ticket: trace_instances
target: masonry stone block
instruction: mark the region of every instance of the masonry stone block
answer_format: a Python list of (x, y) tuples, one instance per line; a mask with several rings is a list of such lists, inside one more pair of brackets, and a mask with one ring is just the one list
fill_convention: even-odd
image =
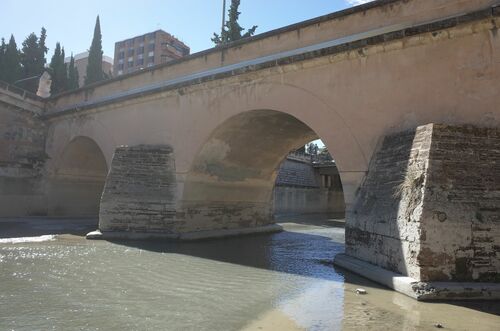
[(430, 124), (413, 130), (385, 137), (378, 151), (373, 158), (368, 174), (357, 197), (354, 210), (348, 217), (346, 231), (346, 254), (421, 281), (459, 281), (500, 282), (500, 261), (498, 252), (500, 247), (500, 129)]
[(175, 165), (172, 147), (164, 145), (141, 145), (137, 146), (119, 146), (115, 151), (102, 196), (101, 201), (99, 220), (99, 227), (101, 231), (114, 231), (143, 232), (153, 233), (157, 232), (166, 233), (174, 232), (174, 227), (176, 211), (176, 192)]

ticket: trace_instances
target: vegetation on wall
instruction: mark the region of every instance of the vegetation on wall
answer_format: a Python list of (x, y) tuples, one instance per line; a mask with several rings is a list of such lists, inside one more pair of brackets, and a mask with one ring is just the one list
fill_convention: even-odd
[(210, 39), (217, 45), (217, 46), (240, 39), (252, 36), (257, 28), (256, 24), (246, 32), (242, 34), (243, 28), (239, 25), (238, 20), (241, 13), (237, 10), (240, 4), (240, 0), (232, 0), (230, 7), (228, 11), (228, 19), (223, 28), (220, 35), (214, 32), (214, 37)]

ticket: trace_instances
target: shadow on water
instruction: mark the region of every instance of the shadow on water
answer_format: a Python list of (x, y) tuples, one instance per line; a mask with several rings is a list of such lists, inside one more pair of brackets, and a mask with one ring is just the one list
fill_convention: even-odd
[(344, 251), (344, 245), (334, 241), (329, 237), (321, 235), (287, 231), (273, 234), (260, 234), (219, 239), (210, 239), (190, 242), (140, 241), (130, 241), (116, 240), (110, 241), (117, 244), (154, 252), (180, 254), (250, 267), (309, 277), (340, 281), (342, 277), (335, 273), (325, 261), (332, 261), (336, 254)]
[(59, 218), (37, 217), (27, 217), (25, 218), (0, 218), (0, 238), (29, 237), (47, 235), (68, 234), (82, 236), (91, 231), (95, 230), (98, 226), (98, 218)]

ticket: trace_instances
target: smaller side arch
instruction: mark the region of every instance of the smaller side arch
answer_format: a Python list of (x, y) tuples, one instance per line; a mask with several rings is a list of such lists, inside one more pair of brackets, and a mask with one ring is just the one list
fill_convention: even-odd
[(54, 216), (87, 217), (96, 217), (99, 212), (99, 203), (108, 169), (107, 163), (104, 155), (100, 148), (94, 140), (85, 136), (77, 136), (68, 143), (57, 157), (53, 165), (54, 169), (48, 180), (48, 214)]

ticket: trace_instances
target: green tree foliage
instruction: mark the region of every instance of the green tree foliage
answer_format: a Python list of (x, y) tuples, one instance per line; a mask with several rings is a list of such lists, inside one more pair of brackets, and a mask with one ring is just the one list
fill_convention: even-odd
[(3, 76), (5, 71), (5, 67), (4, 63), (6, 48), (7, 46), (4, 38), (1, 39), (0, 48), (0, 80), (5, 80)]
[(71, 56), (68, 68), (68, 89), (71, 90), (79, 88), (79, 74), (75, 66), (75, 62), (72, 54)]
[(242, 31), (245, 29), (240, 26), (238, 22), (239, 16), (241, 13), (237, 10), (240, 4), (240, 0), (232, 0), (228, 14), (229, 15), (228, 20), (225, 24), (220, 36), (216, 32), (211, 39), (217, 46), (240, 39), (252, 36), (255, 32), (257, 26), (255, 25), (242, 35)]
[[(43, 27), (39, 40), (35, 33), (31, 33), (25, 40), (23, 44), (21, 56), (22, 72), (22, 78), (29, 78), (39, 76), (43, 73), (46, 61), (45, 56), (48, 50), (45, 45), (46, 31)], [(23, 82), (20, 82), (19, 85), (29, 91), (34, 92), (38, 89), (38, 79), (30, 79)]]
[(3, 59), (3, 68), (1, 76), (0, 74), (1, 79), (9, 83), (13, 83), (21, 78), (21, 72), (20, 53), (18, 49), (13, 35), (12, 34), (9, 43), (5, 47), (5, 51), (2, 57)]
[(105, 75), (102, 68), (102, 59), (103, 55), (102, 46), (102, 37), (101, 33), (99, 16), (97, 16), (92, 43), (89, 50), (88, 64), (85, 79), (85, 85), (91, 84), (105, 79)]
[(52, 95), (63, 92), (63, 91), (67, 90), (67, 66), (64, 62), (65, 53), (63, 48), (61, 49), (60, 42), (56, 43), (56, 47), (49, 66), (51, 70), (51, 77), (52, 81), (51, 86), (51, 93)]

